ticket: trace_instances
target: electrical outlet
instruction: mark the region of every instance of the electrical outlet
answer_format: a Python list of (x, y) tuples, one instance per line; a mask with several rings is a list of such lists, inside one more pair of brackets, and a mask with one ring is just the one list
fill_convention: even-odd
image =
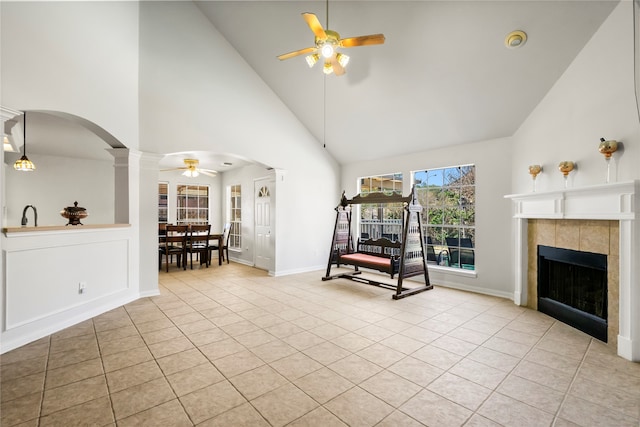
[(81, 282), (79, 283), (78, 292), (79, 294), (83, 294), (85, 291), (87, 282)]

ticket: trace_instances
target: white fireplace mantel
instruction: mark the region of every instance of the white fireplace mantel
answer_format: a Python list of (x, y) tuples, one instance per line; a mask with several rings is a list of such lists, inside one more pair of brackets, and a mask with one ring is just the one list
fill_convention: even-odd
[(640, 254), (640, 229), (636, 222), (636, 212), (640, 206), (640, 180), (633, 181), (551, 191), (508, 195), (504, 197), (513, 200), (514, 212), (514, 249), (515, 279), (514, 302), (519, 305), (527, 305), (527, 270), (528, 262), (527, 225), (528, 219), (575, 219), (598, 220), (620, 220), (619, 273), (620, 271), (619, 316), (618, 355), (632, 361), (640, 361), (640, 272), (637, 261)]

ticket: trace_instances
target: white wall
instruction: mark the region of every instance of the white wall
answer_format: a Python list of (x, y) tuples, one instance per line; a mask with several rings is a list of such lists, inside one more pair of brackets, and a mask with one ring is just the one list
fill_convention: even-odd
[[(348, 198), (353, 197), (357, 192), (358, 177), (401, 172), (403, 176), (404, 195), (408, 195), (411, 187), (411, 172), (421, 170), (469, 164), (476, 164), (476, 238), (475, 243), (476, 277), (470, 277), (468, 272), (454, 272), (450, 269), (443, 269), (436, 267), (428, 267), (432, 284), (448, 286), (499, 296), (511, 298), (513, 289), (511, 254), (510, 207), (510, 203), (502, 197), (509, 192), (512, 155), (511, 138), (480, 142), (373, 161), (348, 164), (343, 167), (342, 184)], [(334, 206), (340, 201), (335, 199)]]
[[(29, 173), (15, 171), (11, 165), (17, 156), (16, 154), (5, 155), (8, 161), (4, 168), (4, 177), (6, 184), (7, 227), (20, 227), (23, 208), (27, 205), (33, 205), (37, 208), (39, 226), (56, 225), (66, 225), (69, 221), (60, 215), (60, 211), (77, 201), (79, 206), (87, 209), (88, 217), (80, 221), (84, 224), (114, 224), (114, 173), (113, 162), (84, 159), (76, 159), (52, 156), (29, 154), (29, 158), (36, 164), (36, 171)], [(34, 226), (33, 212), (30, 208), (27, 214), (28, 226)]]
[(338, 197), (339, 166), (268, 87), (191, 2), (143, 2), (140, 6), (141, 27), (140, 44), (140, 112), (141, 150), (162, 153), (185, 151), (207, 151), (233, 154), (285, 171), (284, 180), (278, 182), (276, 222), (276, 275), (316, 268), (324, 264), (328, 236), (333, 226), (332, 209)]
[(0, 49), (2, 53), (0, 80), (2, 90), (0, 105), (18, 110), (49, 110), (73, 114), (86, 119), (104, 128), (129, 148), (138, 148), (138, 4), (134, 2), (2, 2)]
[(624, 152), (616, 152), (611, 163), (612, 181), (624, 181), (640, 178), (640, 126), (634, 94), (633, 67), (633, 26), (632, 1), (622, 1), (579, 54), (567, 70), (516, 133), (514, 139), (513, 183), (512, 193), (526, 193), (532, 191), (531, 178), (528, 173), (528, 164), (542, 164), (545, 170), (537, 177), (537, 192), (564, 188), (563, 177), (556, 167), (560, 161), (569, 160), (577, 162), (578, 169), (570, 174), (568, 186), (579, 187), (606, 183), (606, 165), (603, 155), (598, 152), (599, 138), (612, 139), (624, 142)]

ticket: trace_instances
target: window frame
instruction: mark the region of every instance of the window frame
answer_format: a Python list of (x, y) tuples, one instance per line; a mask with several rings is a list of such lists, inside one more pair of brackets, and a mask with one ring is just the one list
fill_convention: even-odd
[(233, 184), (228, 186), (227, 197), (228, 208), (227, 217), (230, 225), (228, 247), (231, 250), (242, 250), (242, 184)]
[[(211, 190), (209, 185), (203, 184), (184, 184), (180, 183), (176, 185), (176, 193), (175, 197), (176, 203), (175, 209), (176, 215), (176, 225), (202, 224), (211, 224), (209, 202), (211, 195)], [(206, 200), (201, 200), (204, 198), (200, 193), (193, 195), (185, 194), (181, 194), (181, 188), (191, 189), (194, 188), (198, 191), (206, 190)], [(195, 199), (194, 206), (186, 206), (191, 203), (192, 203), (190, 199)], [(181, 198), (185, 196), (185, 203), (181, 204)], [(184, 215), (181, 215), (181, 211), (185, 211)], [(193, 212), (197, 212), (194, 216)]]

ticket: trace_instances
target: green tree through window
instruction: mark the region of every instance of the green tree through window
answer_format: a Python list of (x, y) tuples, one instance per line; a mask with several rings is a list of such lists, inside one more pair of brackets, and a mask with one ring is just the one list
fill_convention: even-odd
[(422, 220), (426, 242), (430, 253), (435, 253), (437, 263), (445, 266), (475, 270), (475, 165), (465, 165), (454, 167), (426, 170), (414, 172), (413, 178), (415, 183), (418, 200), (424, 208)]

